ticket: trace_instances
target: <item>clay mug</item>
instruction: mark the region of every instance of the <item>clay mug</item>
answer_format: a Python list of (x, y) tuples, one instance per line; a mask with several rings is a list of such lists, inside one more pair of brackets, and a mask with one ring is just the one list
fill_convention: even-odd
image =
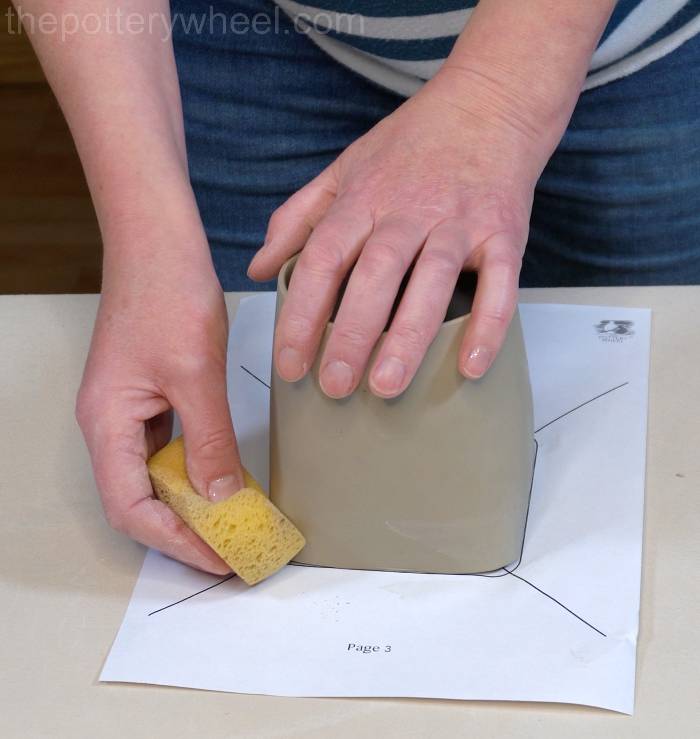
[[(285, 383), (272, 371), (270, 482), (271, 499), (303, 531), (308, 543), (294, 561), (315, 566), (438, 573), (474, 573), (495, 570), (517, 560), (521, 552), (533, 470), (534, 452), (532, 398), (521, 323), (516, 311), (502, 349), (487, 374), (479, 381), (466, 380), (457, 370), (457, 357), (475, 290), (475, 275), (464, 273), (461, 277), (444, 321), (411, 385), (397, 398), (388, 400), (376, 397), (369, 391), (367, 372), (352, 396), (337, 401), (324, 395), (318, 384), (319, 362), (333, 322), (329, 323), (313, 368), (299, 383)], [(278, 281), (277, 316), (284, 302), (296, 259), (291, 259), (281, 270)]]

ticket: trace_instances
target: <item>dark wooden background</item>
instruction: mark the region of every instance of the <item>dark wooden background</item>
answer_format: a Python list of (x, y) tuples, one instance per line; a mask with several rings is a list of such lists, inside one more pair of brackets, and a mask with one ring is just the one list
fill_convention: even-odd
[[(100, 283), (101, 243), (96, 220), (78, 158), (62, 114), (49, 88), (25, 34), (11, 33), (7, 15), (10, 0), (0, 0), (0, 162), (0, 293), (41, 293), (98, 292)], [(16, 17), (11, 26), (16, 30)]]

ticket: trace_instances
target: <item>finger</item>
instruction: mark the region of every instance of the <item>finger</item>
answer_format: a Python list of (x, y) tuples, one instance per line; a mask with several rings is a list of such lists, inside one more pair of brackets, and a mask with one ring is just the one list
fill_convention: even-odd
[(468, 253), (469, 246), (466, 227), (461, 221), (447, 221), (435, 228), (430, 234), (412, 272), (410, 280), (388, 333), (379, 351), (370, 375), (370, 388), (374, 394), (386, 398), (395, 397), (404, 391), (415, 375), (429, 347), (443, 322), (458, 279)]
[(154, 497), (146, 465), (147, 453), (143, 422), (136, 420), (127, 420), (120, 423), (97, 424), (92, 431), (88, 430), (85, 434), (92, 460), (96, 480), (107, 519), (112, 527), (146, 546), (154, 548), (175, 559), (201, 570), (217, 574), (226, 574), (230, 569), (217, 554), (186, 526), (182, 520), (169, 508)]
[(225, 362), (210, 358), (199, 365), (195, 364), (188, 369), (188, 376), (179, 377), (177, 382), (165, 388), (168, 397), (179, 415), (183, 432), (187, 473), (194, 487), (202, 496), (214, 502), (228, 498), (243, 487), (245, 482), (227, 398)]
[(372, 350), (385, 328), (402, 281), (414, 258), (425, 240), (425, 230), (405, 218), (385, 218), (378, 223), (366, 243), (353, 269), (324, 352), (320, 374), (320, 383), (323, 390), (329, 397), (340, 398), (349, 395), (359, 383)]
[(271, 279), (278, 273), (284, 262), (303, 248), (315, 227), (333, 203), (336, 196), (336, 182), (333, 165), (331, 165), (274, 211), (269, 221), (265, 242), (253, 259), (248, 270), (248, 276), (255, 280), (262, 281)]
[(341, 282), (355, 261), (372, 229), (372, 217), (369, 211), (356, 209), (338, 202), (315, 229), (295, 266), (290, 282), (288, 293), (281, 310), (275, 334), (274, 350), (275, 364), (279, 377), (289, 382), (297, 381), (304, 376), (313, 362), (324, 330), (335, 303)]
[(521, 253), (518, 245), (510, 234), (499, 233), (489, 239), (479, 248), (477, 288), (470, 317), (460, 351), (459, 364), (460, 370), (467, 378), (477, 379), (483, 376), (492, 364), (503, 343), (517, 303), (518, 280), (521, 264)]

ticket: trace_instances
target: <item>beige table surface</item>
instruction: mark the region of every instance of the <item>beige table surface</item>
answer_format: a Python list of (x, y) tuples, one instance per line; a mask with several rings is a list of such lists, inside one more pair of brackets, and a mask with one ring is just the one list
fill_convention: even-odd
[[(635, 716), (629, 717), (605, 711), (567, 705), (395, 699), (303, 699), (242, 695), (140, 685), (98, 684), (98, 675), (122, 619), (144, 555), (143, 548), (110, 530), (103, 520), (86, 453), (73, 416), (73, 404), (97, 304), (97, 296), (0, 296), (0, 489), (1, 493), (0, 536), (0, 737), (61, 737), (80, 738), (273, 737), (556, 737), (675, 738), (696, 736), (700, 721), (699, 612), (700, 517), (700, 287), (681, 288), (562, 289), (522, 291), (527, 302), (555, 302), (652, 307), (653, 325), (642, 606)], [(234, 313), (238, 296), (227, 295), (229, 310)]]

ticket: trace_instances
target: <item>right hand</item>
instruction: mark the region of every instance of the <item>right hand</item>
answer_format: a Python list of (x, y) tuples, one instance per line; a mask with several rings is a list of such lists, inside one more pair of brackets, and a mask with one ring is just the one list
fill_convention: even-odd
[(160, 217), (158, 225), (139, 223), (130, 233), (106, 238), (102, 296), (76, 408), (76, 416), (87, 443), (107, 519), (113, 528), (148, 546), (199, 569), (222, 575), (231, 569), (165, 505), (154, 497), (146, 465), (147, 458), (170, 440), (173, 408), (182, 420), (188, 475), (201, 496), (221, 500), (243, 487), (244, 480), (226, 394), (227, 312), (201, 224), (174, 225), (165, 217)]

